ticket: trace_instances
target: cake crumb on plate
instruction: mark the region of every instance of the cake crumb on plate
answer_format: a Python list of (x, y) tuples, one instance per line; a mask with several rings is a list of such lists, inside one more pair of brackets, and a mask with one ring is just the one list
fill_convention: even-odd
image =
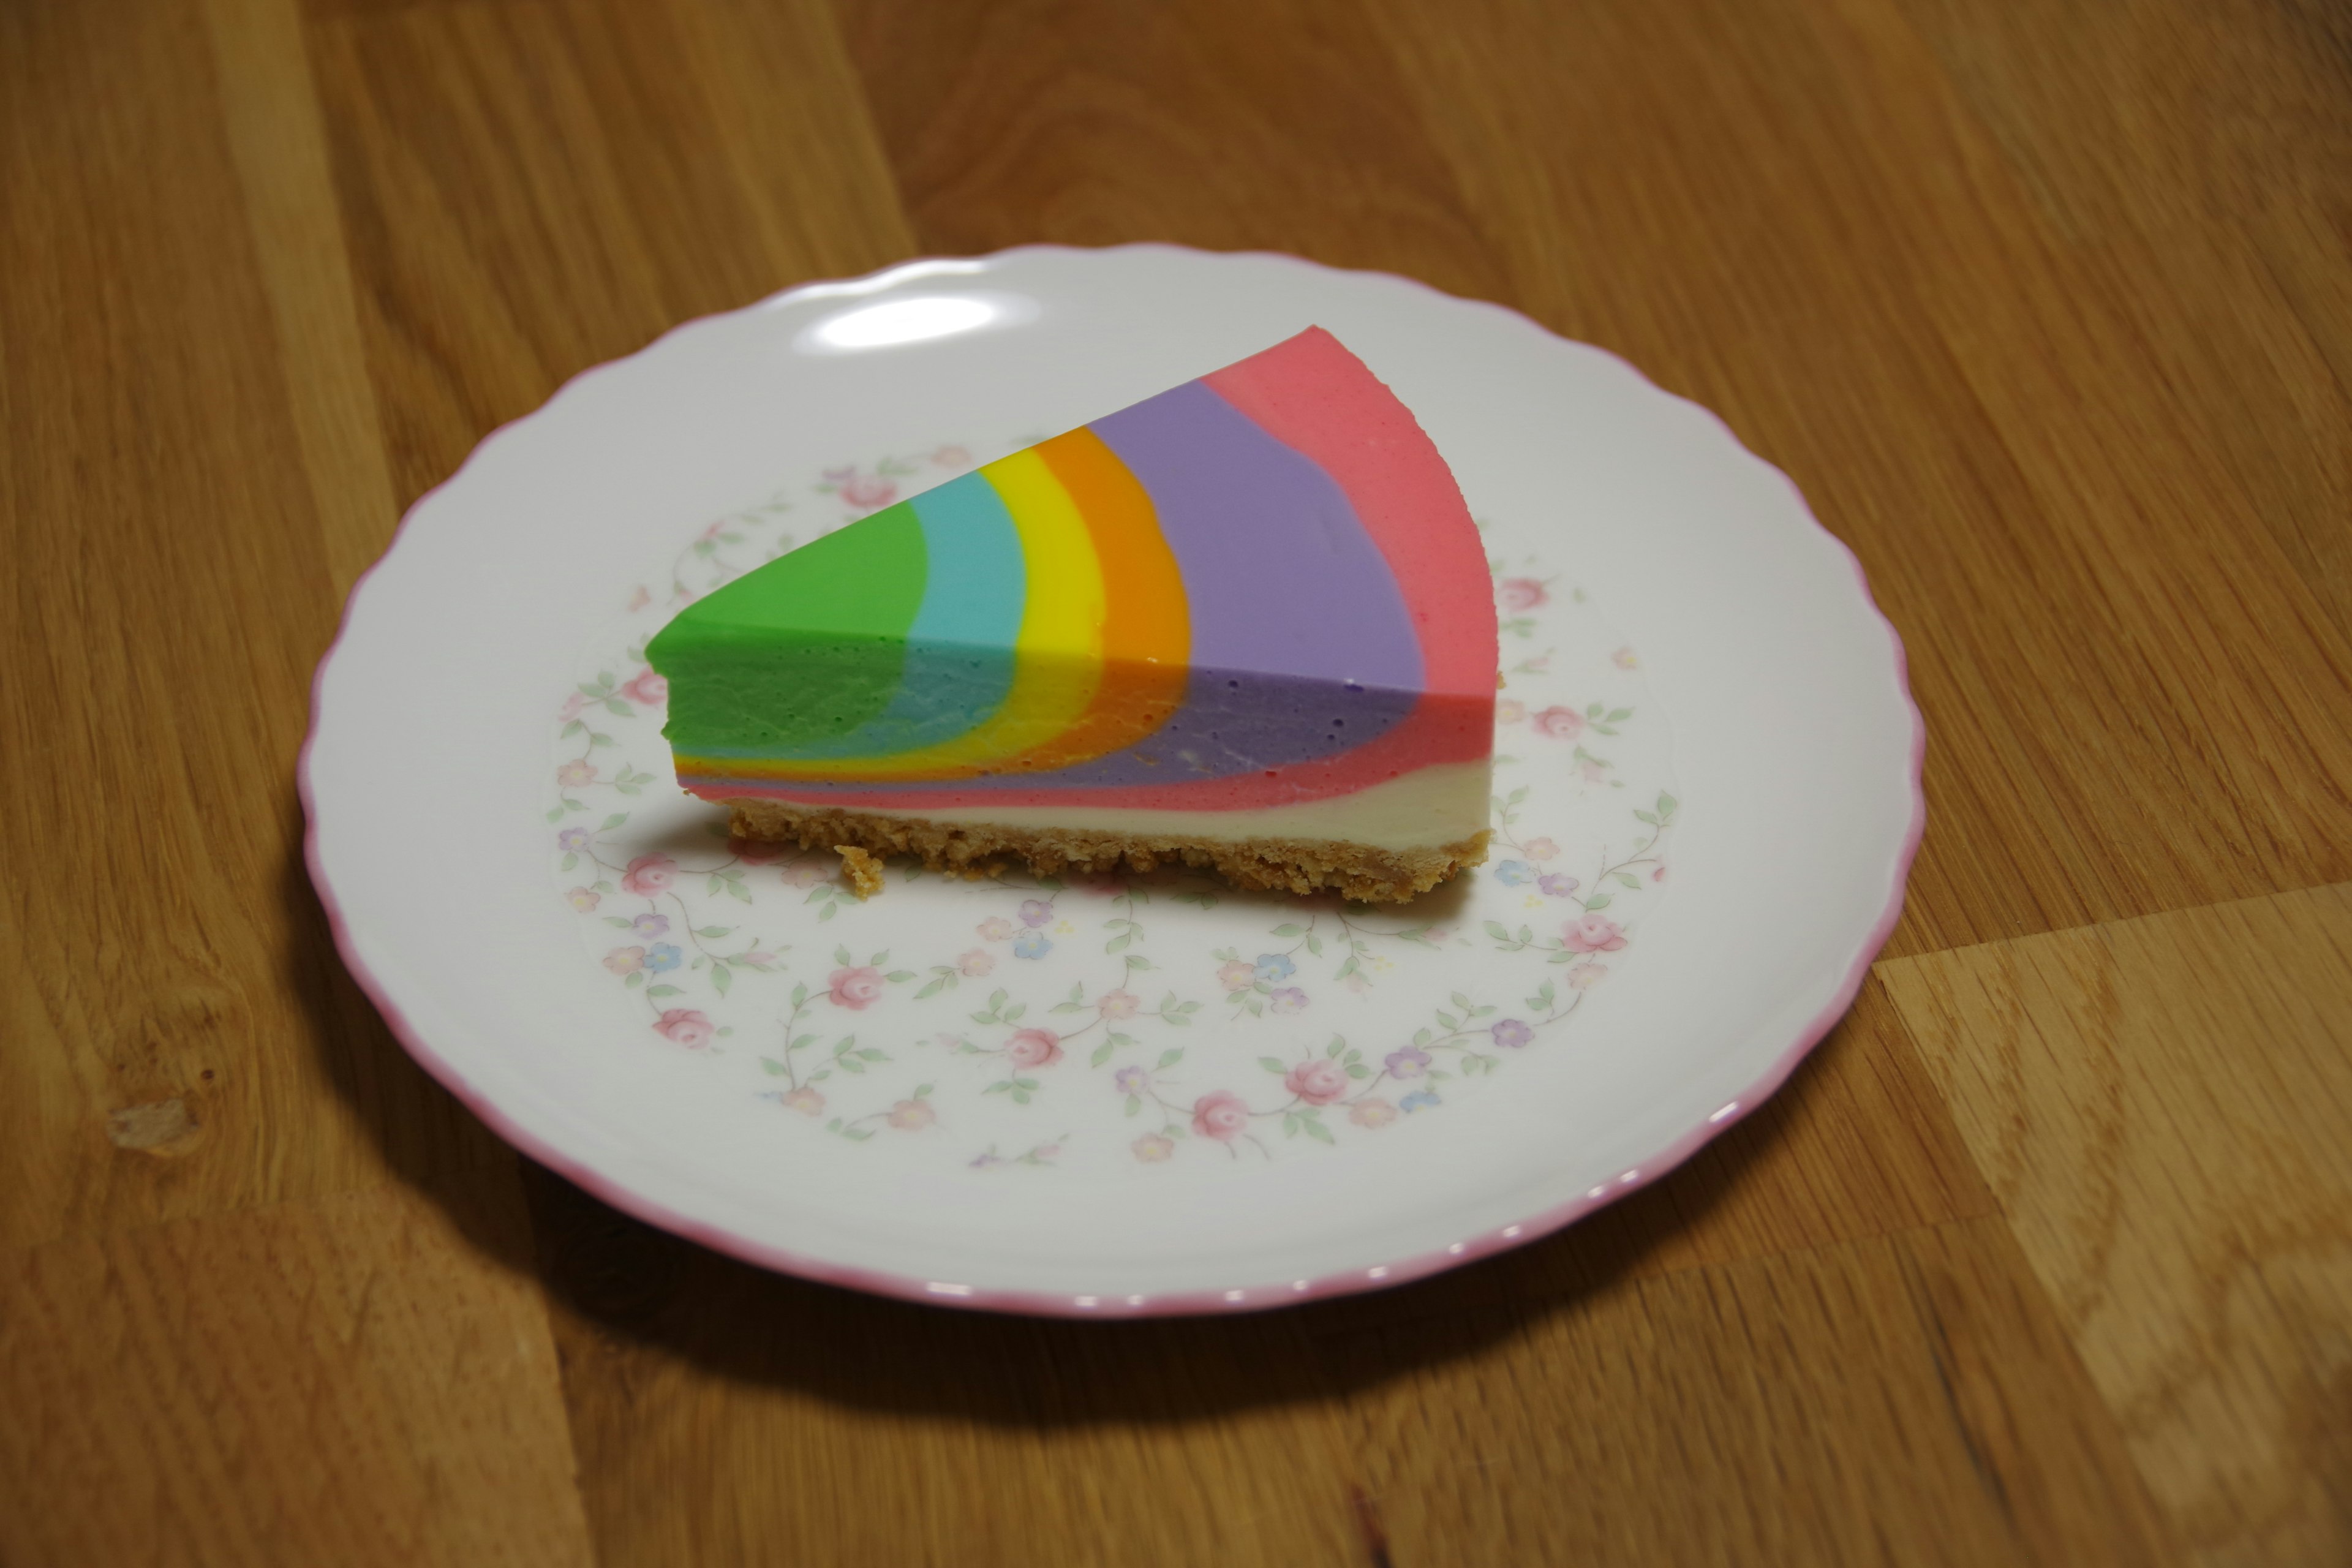
[(883, 862), (865, 848), (853, 844), (841, 844), (834, 847), (843, 859), (843, 870), (862, 902), (881, 892), (884, 887)]

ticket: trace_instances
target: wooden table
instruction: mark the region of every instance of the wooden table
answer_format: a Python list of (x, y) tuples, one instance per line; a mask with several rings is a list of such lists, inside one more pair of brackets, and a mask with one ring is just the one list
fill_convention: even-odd
[[(2324, 0), (1236, 0), (919, 4), (870, 0), (7, 0), (0, 5), (0, 495), (7, 523), (0, 1036), (0, 1563), (904, 1564), (2344, 1563), (2352, 1554), (2352, 24)], [(1904, 921), (1851, 1016), (1775, 1102), (1655, 1189), (1525, 1252), (1393, 1293), (1234, 1321), (1074, 1325), (953, 1314), (774, 1279), (630, 1222), (515, 1157), (408, 1062), (340, 967), (299, 861), (292, 765), (341, 599), (408, 505), (494, 426), (681, 319), (916, 254), (1145, 238), (1286, 250), (1507, 302), (1721, 412), (1858, 552), (1907, 646), (1930, 732), (1930, 826)]]

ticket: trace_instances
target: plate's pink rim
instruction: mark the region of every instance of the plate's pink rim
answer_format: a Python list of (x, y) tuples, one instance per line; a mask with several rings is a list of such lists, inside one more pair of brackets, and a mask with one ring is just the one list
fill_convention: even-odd
[[(1899, 633), (1876, 605), (1858, 556), (1819, 521), (1792, 479), (1752, 453), (1714, 412), (1658, 387), (1634, 365), (1604, 349), (1577, 344), (1613, 360), (1660, 394), (1696, 410), (1786, 487), (1805, 518), (1847, 557), (1863, 598), (1889, 637), (1896, 685), (1913, 723), (1908, 774), (1912, 817), (1893, 866), (1888, 900), (1829, 1004), (1803, 1027), (1762, 1077), (1661, 1152), (1610, 1183), (1528, 1218), (1407, 1259), (1314, 1279), (1217, 1291), (1086, 1295), (994, 1289), (847, 1267), (761, 1243), (669, 1210), (541, 1142), (508, 1117), (424, 1039), (362, 960), (320, 858), (319, 816), (310, 772), (325, 673), (347, 634), (359, 594), (428, 500), (459, 478), (482, 449), (580, 384), (658, 346), (658, 341), (635, 354), (592, 367), (571, 378), (540, 408), (485, 436), (457, 471), (411, 505), (382, 557), (352, 584), (336, 633), (313, 675), (310, 724), (297, 761), (298, 792), (305, 816), (304, 858), (345, 966), (407, 1052), (489, 1128), (518, 1151), (615, 1208), (717, 1251), (785, 1274), (884, 1296), (970, 1309), (1065, 1318), (1133, 1318), (1256, 1310), (1392, 1287), (1529, 1244), (1664, 1177), (1769, 1098), (1850, 1008), (1872, 964), (1900, 921), (1908, 873), (1926, 829), (1923, 769), (1927, 730), (1908, 683), (1907, 655)], [(974, 258), (908, 258), (858, 279), (806, 283), (741, 309), (761, 310), (811, 289), (865, 282), (930, 261), (951, 259), (993, 263), (1032, 253), (1099, 254), (1082, 247), (1041, 245), (1013, 247)], [(1280, 252), (1213, 253), (1152, 242), (1100, 250), (1232, 255), (1323, 271), (1342, 271)], [(1550, 338), (1559, 336), (1524, 314), (1491, 301), (1467, 300), (1396, 274), (1363, 273), (1511, 318)], [(669, 335), (738, 312), (729, 310), (680, 324)]]

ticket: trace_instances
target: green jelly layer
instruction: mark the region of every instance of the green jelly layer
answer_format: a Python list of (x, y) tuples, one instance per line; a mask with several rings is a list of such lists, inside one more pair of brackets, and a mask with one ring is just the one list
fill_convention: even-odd
[(793, 552), (712, 592), (679, 614), (646, 647), (646, 661), (671, 682), (669, 717), (664, 733), (676, 750), (694, 755), (720, 748), (772, 749), (813, 744), (850, 732), (886, 710), (899, 688), (909, 632), (924, 596), (929, 565), (921, 525), (912, 507), (903, 502)]

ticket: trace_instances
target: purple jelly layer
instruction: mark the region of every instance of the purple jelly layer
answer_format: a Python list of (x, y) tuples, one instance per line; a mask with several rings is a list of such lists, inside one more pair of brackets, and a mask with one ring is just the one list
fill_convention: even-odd
[[(1405, 689), (1419, 689), (1424, 670), (1419, 642), (1390, 567), (1339, 485), (1313, 460), (1273, 437), (1203, 383), (1194, 381), (1095, 422), (1091, 426), (1147, 488), (1185, 582), (1191, 608), (1192, 663), (1231, 671), (1280, 670), (1326, 681)], [(1312, 595), (1344, 613), (1311, 622), (1297, 613), (1303, 596)]]
[[(1190, 668), (1184, 702), (1164, 726), (1136, 744), (1070, 768), (953, 782), (791, 784), (795, 796), (1034, 788), (1045, 778), (1059, 789), (1183, 784), (1328, 758), (1378, 738), (1410, 714), (1421, 698), (1424, 669), (1419, 640), (1389, 566), (1339, 486), (1318, 464), (1267, 433), (1203, 383), (1192, 382), (1091, 424), (1149, 492), (1184, 583), (1192, 616)], [(1308, 599), (1322, 601), (1315, 616), (1300, 613)]]

